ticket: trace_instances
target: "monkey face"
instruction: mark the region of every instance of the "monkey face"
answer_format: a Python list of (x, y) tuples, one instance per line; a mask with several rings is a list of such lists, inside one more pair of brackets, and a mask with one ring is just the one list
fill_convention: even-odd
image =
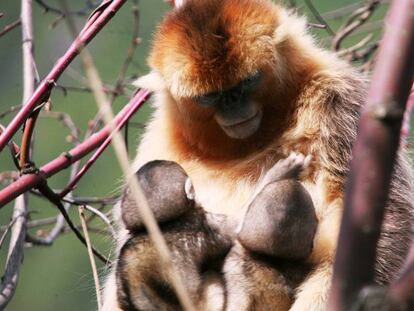
[(210, 0), (208, 1), (186, 1), (184, 5), (168, 14), (166, 18), (159, 27), (153, 45), (149, 60), (151, 68), (159, 73), (167, 89), (176, 100), (183, 101), (190, 99), (202, 106), (215, 109), (214, 119), (229, 137), (239, 139), (250, 137), (259, 128), (263, 114), (259, 104), (251, 96), (261, 83), (263, 67), (274, 66), (276, 62), (275, 49), (272, 38), (278, 23), (278, 16), (276, 7), (269, 1), (257, 0), (257, 5), (252, 5), (251, 0), (226, 0)]
[(253, 99), (251, 95), (259, 86), (261, 79), (261, 74), (258, 72), (245, 79), (235, 86), (229, 89), (218, 92), (208, 93), (209, 94), (194, 97), (193, 100), (198, 105), (210, 108), (214, 107), (214, 114), (213, 116), (215, 120), (227, 136), (237, 139), (243, 139), (251, 136), (259, 129), (263, 115), (261, 106), (257, 101)]

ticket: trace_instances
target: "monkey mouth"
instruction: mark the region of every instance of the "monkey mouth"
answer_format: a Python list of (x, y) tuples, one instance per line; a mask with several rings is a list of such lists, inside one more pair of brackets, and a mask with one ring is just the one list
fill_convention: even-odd
[(259, 108), (256, 113), (252, 116), (242, 121), (228, 125), (223, 125), (221, 126), (224, 131), (229, 137), (237, 139), (242, 139), (247, 138), (254, 134), (258, 129), (260, 125), (262, 117), (262, 112)]

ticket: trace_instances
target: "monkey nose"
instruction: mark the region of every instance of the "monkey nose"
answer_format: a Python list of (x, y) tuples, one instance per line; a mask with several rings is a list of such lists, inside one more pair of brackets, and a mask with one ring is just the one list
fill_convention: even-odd
[(229, 93), (227, 97), (227, 103), (230, 105), (238, 104), (240, 102), (241, 98), (241, 92), (234, 91), (234, 92)]

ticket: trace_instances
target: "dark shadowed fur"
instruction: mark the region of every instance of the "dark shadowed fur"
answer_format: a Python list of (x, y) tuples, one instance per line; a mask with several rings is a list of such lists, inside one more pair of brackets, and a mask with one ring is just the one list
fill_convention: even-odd
[[(248, 301), (250, 310), (261, 310), (267, 303), (278, 302), (282, 311), (290, 305), (294, 289), (309, 271), (309, 265), (299, 261), (287, 262), (293, 259), (306, 259), (311, 251), (317, 223), (313, 205), (309, 195), (297, 179), (308, 164), (304, 156), (293, 154), (286, 159), (280, 160), (264, 177), (258, 188), (257, 193), (247, 208), (243, 223), (237, 235), (237, 241), (229, 255), (224, 259), (236, 236), (235, 224), (228, 223), (226, 216), (207, 213), (192, 200), (188, 198), (184, 188), (188, 178), (185, 172), (178, 164), (168, 161), (152, 161), (140, 168), (136, 175), (160, 225), (176, 264), (196, 305), (202, 305), (203, 285), (203, 274), (212, 270), (221, 271), (222, 265), (225, 261), (223, 272), (227, 290), (227, 309), (232, 310), (242, 301)], [(127, 188), (122, 201), (122, 216), (132, 236), (121, 249), (117, 270), (118, 293), (119, 303), (124, 310), (181, 310), (169, 281), (165, 267), (160, 261), (154, 246), (146, 234), (141, 222), (136, 205)], [(235, 266), (243, 270), (241, 274), (227, 267)]]
[[(232, 232), (226, 228), (225, 219), (219, 215), (211, 216), (205, 213), (203, 209), (195, 204), (194, 200), (188, 197), (185, 189), (188, 176), (178, 164), (170, 161), (151, 161), (138, 170), (136, 175), (155, 217), (159, 224), (172, 255), (174, 264), (185, 281), (185, 285), (193, 301), (197, 304), (202, 300), (203, 274), (208, 270), (219, 269), (220, 265), (232, 244)], [(123, 310), (179, 310), (180, 306), (170, 283), (165, 263), (161, 262), (155, 247), (145, 231), (135, 202), (131, 196), (127, 186), (122, 199), (122, 218), (131, 235), (122, 248), (119, 257), (117, 268), (118, 298)]]
[[(119, 257), (117, 269), (118, 298), (122, 310), (181, 310), (180, 306), (170, 282), (165, 265), (159, 260), (159, 256), (153, 244), (145, 232), (135, 233), (122, 247)], [(210, 229), (209, 225), (201, 208), (196, 207), (183, 215), (179, 220), (165, 223), (161, 226), (165, 240), (173, 256), (173, 262), (178, 269), (185, 282), (184, 283), (191, 297), (196, 304), (201, 303), (203, 286), (203, 274), (210, 270), (219, 271), (220, 265), (231, 246), (231, 240)]]

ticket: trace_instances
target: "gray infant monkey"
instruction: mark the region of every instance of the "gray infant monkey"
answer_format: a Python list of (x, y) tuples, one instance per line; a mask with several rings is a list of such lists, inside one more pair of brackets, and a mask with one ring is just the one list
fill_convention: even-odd
[(243, 220), (239, 225), (237, 231), (237, 237), (231, 250), (225, 261), (223, 268), (227, 294), (226, 311), (246, 310), (254, 311), (276, 310), (280, 311), (289, 310), (293, 300), (294, 289), (303, 281), (311, 268), (305, 261), (310, 254), (313, 246), (313, 240), (317, 226), (317, 220), (311, 197), (298, 180), (299, 176), (309, 166), (310, 158), (299, 154), (292, 153), (288, 158), (278, 161), (266, 174), (258, 186), (252, 198), (245, 208)]
[[(207, 214), (193, 199), (192, 185), (183, 169), (177, 163), (168, 161), (151, 161), (140, 168), (136, 175), (146, 196), (149, 205), (162, 231), (166, 242), (171, 252), (174, 264), (183, 278), (189, 294), (198, 310), (203, 310), (205, 298), (203, 288), (206, 273), (211, 270), (219, 270), (224, 259), (231, 247), (234, 239), (234, 228), (228, 230), (225, 216)], [(160, 261), (159, 256), (152, 242), (145, 231), (136, 205), (127, 187), (124, 193), (121, 204), (122, 219), (126, 227), (130, 232), (130, 237), (121, 249), (116, 271), (118, 298), (122, 310), (160, 311), (169, 310), (181, 310), (178, 300), (170, 283), (166, 267)]]
[[(243, 220), (238, 226), (223, 215), (216, 215), (206, 212), (195, 202), (193, 189), (186, 173), (177, 163), (166, 161), (152, 161), (143, 166), (136, 175), (158, 222), (173, 256), (173, 261), (183, 277), (190, 295), (198, 309), (202, 310), (205, 303), (203, 288), (204, 274), (211, 269), (224, 273), (224, 286), (226, 290), (225, 310), (268, 310), (269, 303), (277, 303), (279, 310), (284, 310), (284, 305), (290, 306), (293, 288), (306, 276), (309, 267), (297, 261), (307, 258), (312, 248), (313, 238), (317, 224), (313, 205), (309, 195), (297, 179), (299, 175), (308, 164), (309, 160), (301, 155), (293, 154), (287, 158), (280, 161), (265, 175), (244, 211), (245, 215)], [(169, 282), (166, 270), (160, 262), (156, 251), (145, 231), (136, 206), (127, 187), (122, 200), (122, 218), (131, 236), (121, 250), (117, 267), (118, 297), (123, 310), (181, 310), (179, 303)]]

